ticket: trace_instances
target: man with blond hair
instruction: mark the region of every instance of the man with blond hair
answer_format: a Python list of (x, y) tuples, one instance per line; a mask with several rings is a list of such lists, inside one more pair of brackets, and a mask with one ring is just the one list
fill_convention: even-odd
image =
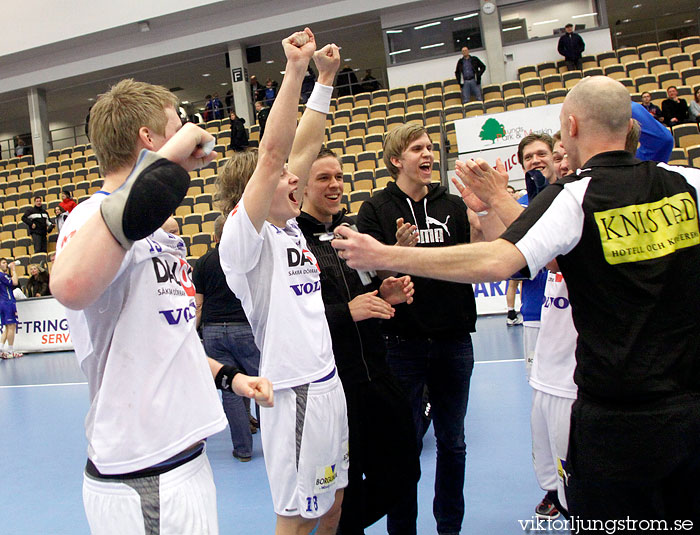
[[(476, 308), (472, 287), (468, 284), (451, 283), (420, 277), (415, 279), (415, 296), (412, 304), (396, 304), (394, 317), (383, 324), (388, 349), (387, 358), (390, 369), (407, 394), (413, 415), (418, 453), (427, 427), (424, 417), (423, 397), (426, 386), (429, 393), (432, 419), (437, 439), (437, 455), (434, 509), (438, 534), (460, 533), (464, 514), (464, 498), (463, 494), (466, 460), (464, 423), (474, 360), (470, 333), (475, 330)], [(440, 246), (461, 244), (470, 242), (470, 229), (464, 204), (458, 196), (450, 194), (444, 186), (431, 183), (434, 159), (432, 143), (423, 125), (408, 123), (387, 133), (384, 145), (384, 162), (395, 180), (361, 206), (358, 216), (358, 228), (387, 245), (397, 245), (396, 249), (432, 249)], [(387, 523), (389, 534), (416, 534), (417, 497), (415, 484), (402, 489), (397, 489), (402, 495), (400, 502), (389, 514)], [(385, 277), (396, 273), (382, 273)]]
[[(211, 135), (191, 124), (182, 126), (175, 108), (176, 98), (163, 87), (124, 79), (99, 98), (92, 110), (90, 137), (104, 176), (104, 188), (75, 208), (60, 232), (51, 281), (52, 293), (65, 307), (77, 358), (88, 380), (91, 404), (86, 420), (88, 458), (83, 481), (83, 501), (92, 534), (143, 533), (218, 533), (216, 498), (211, 470), (204, 449), (204, 439), (225, 428), (226, 422), (214, 385), (271, 404), (273, 394), (268, 380), (243, 375), (234, 368), (207, 359), (195, 329), (195, 295), (183, 239), (160, 228), (183, 199), (189, 184), (188, 170), (204, 165), (214, 157), (201, 147), (214, 141)], [(86, 273), (84, 264), (100, 267)]]
[[(575, 376), (579, 396), (572, 408), (570, 440), (566, 466), (566, 494), (571, 514), (579, 521), (609, 520), (634, 531), (640, 520), (664, 520), (670, 524), (691, 520), (696, 527), (700, 521), (700, 506), (695, 489), (700, 470), (700, 380), (697, 303), (700, 299), (700, 234), (698, 226), (699, 170), (640, 161), (624, 151), (627, 134), (632, 127), (630, 97), (624, 86), (609, 78), (598, 76), (585, 79), (568, 93), (560, 115), (562, 138), (570, 168), (579, 170), (545, 189), (499, 239), (488, 243), (407, 253), (401, 248), (386, 247), (369, 238), (341, 228), (336, 231), (348, 239), (333, 242), (351, 266), (360, 269), (396, 269), (413, 274), (460, 281), (496, 281), (526, 267), (534, 274), (555, 257), (567, 282), (574, 324), (578, 333)], [(503, 180), (482, 160), (466, 162), (465, 180), (471, 189), (482, 189)]]

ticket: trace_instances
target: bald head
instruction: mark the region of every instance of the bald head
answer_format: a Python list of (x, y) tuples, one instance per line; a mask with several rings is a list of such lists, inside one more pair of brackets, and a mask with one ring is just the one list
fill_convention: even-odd
[(570, 163), (577, 168), (595, 154), (612, 150), (624, 150), (626, 137), (631, 127), (631, 100), (627, 89), (617, 81), (604, 76), (586, 77), (572, 89), (567, 96), (563, 105), (561, 114), (562, 142), (569, 156)]

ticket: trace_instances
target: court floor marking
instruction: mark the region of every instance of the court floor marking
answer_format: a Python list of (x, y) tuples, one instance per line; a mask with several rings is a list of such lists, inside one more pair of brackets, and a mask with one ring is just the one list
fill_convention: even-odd
[(71, 386), (82, 385), (87, 385), (87, 382), (73, 382), (69, 383), (64, 383), (42, 384), (16, 385), (0, 385), (0, 389), (28, 388), (43, 387)]

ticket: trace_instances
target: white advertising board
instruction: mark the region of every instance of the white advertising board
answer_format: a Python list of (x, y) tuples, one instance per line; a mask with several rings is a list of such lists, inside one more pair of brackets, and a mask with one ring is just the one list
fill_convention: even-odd
[(17, 301), (18, 323), (14, 346), (15, 350), (23, 352), (58, 351), (73, 349), (64, 307), (52, 297), (25, 299)]

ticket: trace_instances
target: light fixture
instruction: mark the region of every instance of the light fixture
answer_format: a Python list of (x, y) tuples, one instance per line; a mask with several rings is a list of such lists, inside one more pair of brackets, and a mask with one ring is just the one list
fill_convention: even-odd
[(283, 75), (287, 72), (285, 71), (280, 71), (280, 74)]
[(396, 34), (403, 33), (403, 30), (386, 30), (386, 33), (389, 34)]
[(396, 55), (404, 53), (409, 52), (412, 50), (410, 49), (404, 49), (400, 50), (392, 52), (389, 53), (390, 56)]
[(473, 13), (466, 15), (464, 15), (456, 17), (453, 18), (453, 21), (456, 21), (474, 17), (478, 16), (478, 12), (474, 13)]
[(345, 57), (344, 62), (348, 62), (352, 61), (352, 58), (346, 58)]
[(190, 101), (186, 100), (182, 100), (184, 101), (181, 101), (181, 104), (185, 105), (190, 104)]
[(642, 4), (640, 3), (636, 4), (635, 3), (632, 7), (633, 9), (637, 9), (642, 7)]
[(446, 43), (442, 42), (441, 43), (437, 43), (429, 45), (422, 46), (420, 47), (422, 50), (427, 49), (443, 46)]
[(227, 86), (228, 84), (228, 82), (223, 82), (219, 85), (223, 86)]
[(138, 23), (140, 33), (141, 32), (146, 32), (150, 31), (150, 25), (148, 21), (142, 21)]
[(504, 32), (511, 31), (519, 29), (523, 28), (522, 27), (521, 25), (517, 26), (516, 26), (508, 28), (504, 28), (502, 31)]
[(87, 99), (89, 102), (93, 102), (95, 99), (91, 97)]
[(559, 21), (559, 19), (550, 19), (552, 20), (548, 20), (537, 22), (532, 24), (533, 26), (554, 23)]
[(689, 20), (685, 20), (684, 23), (688, 24), (694, 22), (693, 19), (687, 19)]
[(631, 22), (631, 19), (629, 18), (625, 18), (627, 19), (624, 19), (620, 22), (624, 23), (628, 23)]
[(442, 23), (440, 21), (436, 21), (436, 22), (429, 23), (414, 27), (414, 30), (424, 29), (425, 28), (439, 25)]
[(208, 77), (212, 75), (209, 73), (205, 73), (201, 75), (204, 77)]
[(273, 64), (274, 62), (274, 60), (268, 60), (267, 59), (266, 64)]
[(617, 36), (619, 36), (623, 34), (621, 33), (623, 32), (619, 31), (614, 34)]
[(595, 12), (590, 12), (592, 13), (586, 13), (577, 15), (570, 17), (573, 19), (586, 17), (591, 16), (595, 16), (599, 13)]

